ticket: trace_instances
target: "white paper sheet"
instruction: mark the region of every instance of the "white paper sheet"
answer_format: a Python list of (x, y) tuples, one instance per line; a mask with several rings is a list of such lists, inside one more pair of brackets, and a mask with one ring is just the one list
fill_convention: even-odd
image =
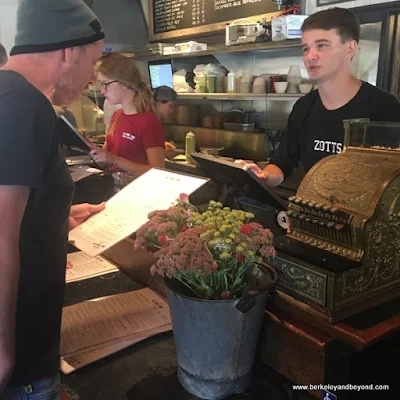
[(96, 257), (90, 257), (81, 251), (76, 252), (67, 254), (66, 282), (67, 284), (73, 282), (90, 278), (118, 271), (118, 268), (113, 264), (104, 258), (100, 256)]
[(66, 357), (90, 350), (97, 349), (99, 345), (104, 345), (117, 340), (126, 339), (135, 334), (143, 334), (154, 329), (171, 323), (168, 305), (164, 299), (149, 288), (145, 288), (96, 300), (92, 300), (70, 306), (64, 307), (62, 317), (60, 353), (62, 357)]
[(76, 165), (69, 167), (69, 168), (72, 178), (74, 182), (77, 182), (83, 179), (95, 174), (99, 174), (103, 173), (103, 171), (99, 169), (93, 168), (86, 165)]
[(95, 257), (114, 245), (132, 234), (147, 221), (147, 216), (150, 211), (168, 209), (182, 193), (190, 194), (206, 183), (209, 179), (175, 173), (159, 169), (153, 168), (125, 187), (108, 201), (104, 210), (92, 217), (84, 223), (70, 231), (69, 239), (72, 244), (90, 256)]
[(172, 324), (168, 324), (140, 333), (128, 336), (120, 340), (115, 340), (99, 346), (90, 350), (81, 352), (74, 355), (63, 357), (61, 359), (60, 367), (62, 372), (67, 375), (85, 366), (108, 356), (131, 346), (152, 336), (165, 332), (172, 331)]

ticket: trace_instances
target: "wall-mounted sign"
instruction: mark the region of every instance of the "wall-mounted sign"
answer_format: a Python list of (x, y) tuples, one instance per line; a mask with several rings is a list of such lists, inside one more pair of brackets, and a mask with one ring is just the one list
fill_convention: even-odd
[(254, 22), (270, 13), (277, 12), (277, 4), (272, 0), (149, 0), (149, 35), (151, 41), (205, 34), (213, 32), (223, 31), (226, 24), (238, 19), (247, 18), (251, 18)]

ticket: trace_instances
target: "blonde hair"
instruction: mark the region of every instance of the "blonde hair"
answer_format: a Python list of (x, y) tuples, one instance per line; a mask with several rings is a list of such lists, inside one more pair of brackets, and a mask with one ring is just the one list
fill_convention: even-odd
[[(98, 71), (109, 78), (115, 80), (133, 90), (134, 92), (133, 103), (138, 113), (151, 111), (157, 114), (151, 90), (148, 87), (142, 80), (140, 72), (132, 58), (116, 53), (109, 53), (102, 57), (101, 63), (98, 68)], [(121, 112), (118, 113), (110, 125), (108, 134), (113, 134), (121, 116)]]

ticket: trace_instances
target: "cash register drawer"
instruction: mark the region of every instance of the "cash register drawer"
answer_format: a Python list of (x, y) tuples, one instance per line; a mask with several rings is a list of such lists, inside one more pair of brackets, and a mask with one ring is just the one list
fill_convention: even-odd
[(269, 262), (278, 272), (278, 280), (276, 284), (277, 288), (297, 298), (305, 300), (308, 302), (325, 307), (327, 304), (327, 283), (328, 279), (327, 272), (321, 271), (316, 271), (314, 266), (309, 266), (305, 263), (299, 264), (296, 260), (285, 254), (278, 252), (277, 256)]

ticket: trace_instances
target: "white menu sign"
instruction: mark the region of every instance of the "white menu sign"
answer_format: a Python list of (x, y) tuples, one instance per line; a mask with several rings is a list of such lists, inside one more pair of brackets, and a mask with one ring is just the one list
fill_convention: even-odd
[(168, 209), (174, 203), (181, 193), (190, 194), (206, 183), (209, 179), (171, 172), (159, 169), (153, 168), (129, 184), (108, 201), (104, 210), (70, 231), (69, 240), (72, 244), (90, 256), (95, 257), (132, 234), (148, 220), (147, 216), (151, 211)]

